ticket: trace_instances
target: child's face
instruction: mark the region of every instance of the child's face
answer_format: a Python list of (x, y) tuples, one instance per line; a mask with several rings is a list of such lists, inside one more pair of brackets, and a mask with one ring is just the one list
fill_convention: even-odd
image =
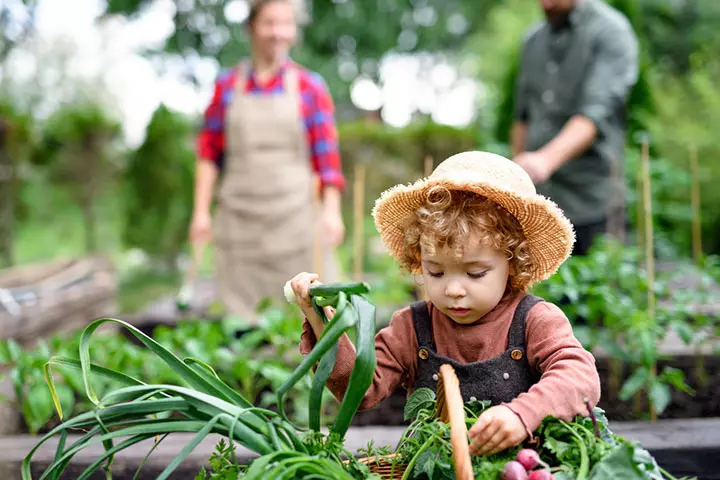
[(482, 246), (476, 238), (470, 237), (462, 256), (458, 258), (453, 250), (447, 249), (437, 250), (434, 255), (421, 253), (423, 275), (428, 296), (435, 306), (458, 324), (473, 324), (495, 307), (503, 297), (509, 276), (509, 262), (504, 253), (493, 248)]

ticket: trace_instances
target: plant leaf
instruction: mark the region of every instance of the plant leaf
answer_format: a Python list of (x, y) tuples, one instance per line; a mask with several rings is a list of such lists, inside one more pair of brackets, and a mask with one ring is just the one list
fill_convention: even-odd
[(593, 467), (587, 480), (604, 480), (611, 479), (634, 480), (645, 480), (646, 478), (633, 463), (633, 447), (627, 444), (623, 444), (618, 446)]
[(407, 421), (415, 418), (421, 410), (425, 409), (432, 410), (435, 408), (435, 404), (436, 394), (432, 389), (425, 387), (417, 389), (409, 396), (404, 409), (404, 419)]
[(619, 398), (624, 401), (628, 400), (645, 386), (649, 378), (649, 370), (645, 367), (639, 367), (623, 385), (619, 394)]
[(663, 412), (669, 404), (671, 400), (671, 392), (668, 384), (656, 380), (651, 383), (648, 394), (649, 398), (656, 413), (659, 414)]

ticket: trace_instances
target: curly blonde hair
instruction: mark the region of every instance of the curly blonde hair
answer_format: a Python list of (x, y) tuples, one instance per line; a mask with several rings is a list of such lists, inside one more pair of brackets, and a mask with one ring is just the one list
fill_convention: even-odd
[(470, 235), (477, 235), (481, 244), (506, 253), (510, 266), (510, 272), (506, 294), (526, 291), (532, 279), (532, 266), (525, 237), (522, 228), (516, 218), (501, 206), (476, 193), (449, 189), (443, 186), (434, 186), (428, 192), (424, 205), (417, 209), (412, 219), (405, 228), (404, 241), (405, 245), (403, 257), (399, 260), (401, 267), (410, 272), (421, 272), (421, 249), (432, 254), (438, 249), (451, 248), (459, 258), (462, 254), (465, 244)]

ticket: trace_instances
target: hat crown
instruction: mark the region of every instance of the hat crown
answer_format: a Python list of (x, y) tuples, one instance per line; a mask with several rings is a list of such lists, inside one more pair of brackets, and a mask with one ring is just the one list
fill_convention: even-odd
[(481, 183), (514, 193), (523, 197), (534, 195), (536, 191), (534, 184), (525, 170), (514, 162), (502, 156), (486, 152), (470, 151), (453, 155), (438, 165), (429, 178), (431, 180), (448, 180), (460, 183)]

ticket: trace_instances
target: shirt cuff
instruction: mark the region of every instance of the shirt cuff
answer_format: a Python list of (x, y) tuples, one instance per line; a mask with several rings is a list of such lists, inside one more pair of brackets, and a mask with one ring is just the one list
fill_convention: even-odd
[(328, 170), (320, 172), (320, 177), (321, 185), (323, 189), (328, 186), (333, 186), (337, 188), (342, 193), (345, 189), (346, 185), (346, 181), (342, 172), (335, 170)]
[(526, 431), (531, 442), (535, 441), (534, 440), (533, 432), (539, 427), (543, 419), (539, 417), (535, 411), (529, 406), (523, 405), (514, 400), (508, 404), (507, 402), (500, 404), (508, 408), (518, 416), (525, 427)]
[(311, 326), (308, 320), (305, 319), (302, 326), (303, 331), (301, 335), (299, 350), (302, 355), (306, 355), (310, 353), (312, 349), (315, 345), (317, 341), (317, 339)]

